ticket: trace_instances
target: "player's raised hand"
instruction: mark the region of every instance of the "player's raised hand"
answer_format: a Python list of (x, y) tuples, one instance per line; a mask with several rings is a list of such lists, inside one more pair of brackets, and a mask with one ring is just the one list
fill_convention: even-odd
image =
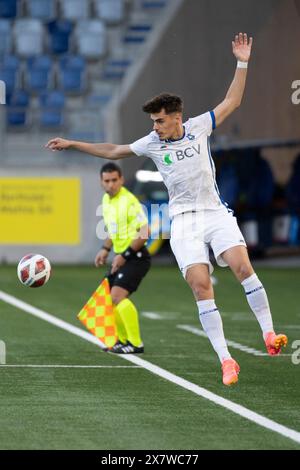
[(238, 60), (244, 62), (248, 62), (250, 58), (253, 41), (253, 39), (251, 36), (248, 41), (248, 37), (246, 33), (239, 33), (239, 34), (235, 36), (235, 40), (233, 41), (232, 42), (233, 53), (237, 59)]
[(72, 141), (65, 139), (59, 138), (61, 137), (57, 137), (53, 139), (52, 139), (47, 143), (45, 147), (53, 151), (59, 150), (57, 151), (65, 150), (70, 148), (72, 144)]

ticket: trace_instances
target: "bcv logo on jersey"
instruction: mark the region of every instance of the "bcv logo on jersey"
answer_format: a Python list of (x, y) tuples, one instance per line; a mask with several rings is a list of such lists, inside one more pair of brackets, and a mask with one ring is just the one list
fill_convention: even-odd
[(166, 165), (169, 166), (174, 163), (174, 156), (176, 157), (177, 161), (181, 161), (185, 159), (186, 158), (191, 158), (195, 156), (196, 155), (200, 155), (201, 151), (201, 147), (199, 143), (197, 146), (194, 146), (188, 147), (182, 150), (178, 150), (168, 154), (164, 155), (163, 160)]

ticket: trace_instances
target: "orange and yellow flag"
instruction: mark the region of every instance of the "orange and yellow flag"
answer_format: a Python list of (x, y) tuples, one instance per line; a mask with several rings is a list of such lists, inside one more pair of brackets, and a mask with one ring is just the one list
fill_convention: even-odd
[(80, 312), (77, 317), (84, 324), (86, 328), (109, 348), (115, 344), (117, 340), (117, 331), (115, 321), (114, 308), (110, 293), (110, 288), (108, 280), (105, 278)]

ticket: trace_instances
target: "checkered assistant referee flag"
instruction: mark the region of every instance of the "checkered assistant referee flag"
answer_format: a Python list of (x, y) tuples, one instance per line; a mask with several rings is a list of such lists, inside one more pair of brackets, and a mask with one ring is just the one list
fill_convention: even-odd
[(117, 340), (117, 331), (115, 322), (114, 305), (113, 307), (110, 291), (109, 281), (105, 278), (79, 313), (77, 317), (93, 335), (94, 335), (109, 348), (115, 344)]

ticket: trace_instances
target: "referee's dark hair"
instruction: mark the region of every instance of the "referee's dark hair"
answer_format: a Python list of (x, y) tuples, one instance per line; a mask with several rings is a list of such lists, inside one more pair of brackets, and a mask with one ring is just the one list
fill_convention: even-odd
[(100, 174), (102, 178), (103, 174), (104, 173), (108, 173), (117, 172), (120, 178), (122, 176), (122, 172), (120, 167), (117, 164), (113, 163), (110, 162), (102, 166), (101, 170), (100, 168)]

